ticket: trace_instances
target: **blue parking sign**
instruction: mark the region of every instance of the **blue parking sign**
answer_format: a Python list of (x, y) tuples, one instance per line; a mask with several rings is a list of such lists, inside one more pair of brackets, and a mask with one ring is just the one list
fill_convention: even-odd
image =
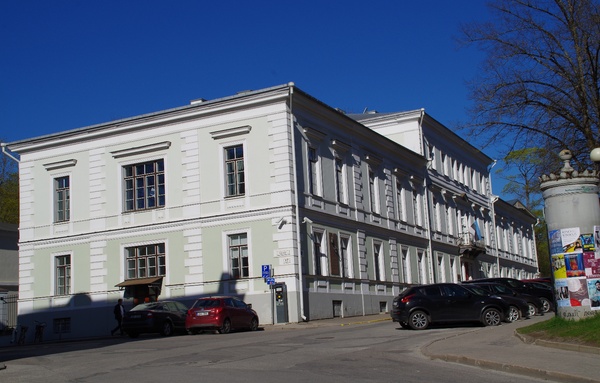
[(265, 278), (269, 278), (271, 275), (271, 265), (262, 265), (262, 277)]
[(269, 285), (274, 285), (275, 283), (275, 278), (269, 277), (270, 278), (266, 278), (266, 283)]

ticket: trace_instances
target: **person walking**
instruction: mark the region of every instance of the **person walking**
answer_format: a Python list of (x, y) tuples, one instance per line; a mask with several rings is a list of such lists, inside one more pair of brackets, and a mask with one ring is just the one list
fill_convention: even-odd
[(112, 330), (111, 331), (111, 336), (115, 334), (118, 330), (120, 333), (120, 335), (123, 335), (122, 324), (122, 322), (124, 314), (124, 307), (122, 303), (124, 301), (120, 298), (114, 308), (113, 312), (118, 325)]

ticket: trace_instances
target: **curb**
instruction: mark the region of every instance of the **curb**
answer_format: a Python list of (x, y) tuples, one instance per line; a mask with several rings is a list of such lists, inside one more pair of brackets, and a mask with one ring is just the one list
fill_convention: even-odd
[(600, 348), (596, 347), (575, 344), (573, 343), (567, 343), (557, 342), (541, 339), (536, 338), (529, 335), (518, 333), (515, 329), (515, 336), (525, 343), (534, 345), (563, 350), (581, 352), (598, 355), (600, 355)]

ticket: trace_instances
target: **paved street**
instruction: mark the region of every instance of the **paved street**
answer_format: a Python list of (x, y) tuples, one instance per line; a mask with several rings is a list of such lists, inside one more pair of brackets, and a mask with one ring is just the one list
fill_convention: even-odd
[(152, 382), (205, 381), (283, 382), (287, 383), (304, 382), (433, 382), (437, 381), (466, 383), (535, 382), (544, 381), (425, 358), (420, 351), (421, 347), (437, 339), (471, 331), (471, 327), (439, 328), (422, 331), (403, 330), (389, 321), (376, 321), (344, 326), (303, 327), (269, 326), (259, 332), (243, 332), (224, 335), (215, 334), (185, 335), (168, 338), (152, 335), (142, 336), (135, 340), (118, 337), (87, 341), (0, 348), (0, 362), (7, 367), (0, 371), (0, 382), (46, 382), (79, 382), (84, 383), (134, 381)]

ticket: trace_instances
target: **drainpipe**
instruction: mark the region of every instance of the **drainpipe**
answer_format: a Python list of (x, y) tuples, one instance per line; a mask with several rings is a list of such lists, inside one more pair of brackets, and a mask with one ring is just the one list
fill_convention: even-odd
[(423, 107), (420, 111), (421, 113), (419, 119), (419, 136), (421, 137), (423, 150), (425, 157), (427, 160), (427, 165), (424, 176), (424, 188), (425, 192), (424, 207), (424, 212), (425, 226), (427, 229), (429, 260), (432, 267), (429, 268), (431, 284), (435, 281), (436, 277), (435, 268), (435, 263), (432, 245), (432, 227), (430, 214), (431, 194), (428, 186), (430, 186), (429, 177), (429, 169), (431, 168), (433, 159), (429, 150), (427, 142), (424, 135), (422, 126), (425, 114), (425, 110)]
[(493, 167), (497, 164), (497, 160), (493, 160), (493, 162), (489, 168), (489, 195), (490, 207), (492, 222), (492, 230), (494, 250), (494, 256), (496, 257), (497, 271), (497, 277), (501, 277), (501, 273), (499, 257), (498, 248), (498, 240), (496, 223), (495, 210), (495, 204), (499, 197), (492, 194), (492, 171)]
[(299, 202), (299, 186), (297, 175), (295, 143), (295, 134), (293, 108), (293, 92), (295, 84), (291, 82), (287, 84), (289, 88), (290, 116), (290, 129), (292, 144), (293, 178), (295, 185), (295, 193), (296, 225), (295, 223), (297, 241), (298, 261), (298, 266), (299, 296), (300, 316), (303, 321), (308, 321), (305, 315), (304, 306), (304, 285), (302, 261), (302, 245), (300, 225), (299, 219), (300, 215)]
[(2, 147), (2, 152), (7, 156), (13, 160), (18, 163), (20, 163), (20, 160), (13, 155), (6, 149), (7, 143), (0, 143), (1, 149)]

